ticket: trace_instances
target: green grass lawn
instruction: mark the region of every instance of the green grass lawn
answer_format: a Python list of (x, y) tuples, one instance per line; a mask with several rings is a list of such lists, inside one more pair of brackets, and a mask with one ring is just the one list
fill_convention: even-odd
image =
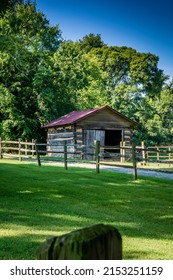
[(122, 235), (123, 243), (123, 259), (173, 259), (173, 181), (169, 180), (147, 177), (139, 177), (138, 181), (133, 181), (131, 175), (102, 171), (97, 175), (94, 170), (81, 169), (72, 167), (66, 170), (61, 167), (43, 165), (41, 168), (35, 164), (21, 163), (11, 160), (0, 160), (0, 192), (1, 196), (0, 203), (0, 259), (36, 259), (36, 251), (40, 244), (45, 241), (48, 237), (64, 234), (73, 230), (99, 223), (111, 224), (117, 228)]

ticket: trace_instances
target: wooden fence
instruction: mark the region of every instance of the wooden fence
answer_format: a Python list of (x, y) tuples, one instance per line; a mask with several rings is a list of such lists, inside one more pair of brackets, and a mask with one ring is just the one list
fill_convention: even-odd
[[(94, 152), (89, 154), (94, 158), (92, 162), (96, 164), (96, 172), (99, 173), (100, 171), (100, 165), (104, 162), (104, 158), (111, 157), (113, 161), (119, 161), (123, 164), (128, 161), (132, 164), (133, 170), (133, 175), (134, 179), (137, 179), (137, 161), (144, 165), (148, 162), (166, 163), (173, 164), (173, 146), (162, 146), (158, 147), (154, 146), (152, 147), (148, 147), (144, 146), (144, 142), (142, 142), (141, 146), (135, 146), (134, 144), (131, 146), (126, 146), (126, 142), (121, 142), (119, 146), (101, 146), (99, 141), (95, 141), (94, 145), (89, 147), (81, 144), (81, 153), (78, 152), (78, 156), (77, 160), (83, 160), (85, 157), (84, 150), (90, 148)], [(24, 158), (33, 158), (37, 159), (38, 165), (41, 166), (42, 161), (47, 159), (49, 160), (52, 158), (47, 155), (54, 154), (54, 160), (59, 159), (63, 160), (65, 169), (68, 170), (68, 162), (72, 161), (76, 161), (75, 156), (76, 156), (75, 152), (71, 151), (71, 147), (65, 139), (62, 146), (62, 140), (60, 145), (49, 145), (45, 143), (37, 143), (34, 139), (30, 142), (18, 140), (19, 141), (3, 141), (0, 137), (0, 158), (5, 157), (16, 157), (20, 161)]]
[(7, 157), (14, 157), (19, 159), (20, 162), (22, 159), (23, 158), (34, 157), (36, 154), (35, 144), (35, 140), (32, 140), (32, 142), (23, 141), (20, 139), (17, 140), (19, 141), (3, 141), (0, 137), (0, 158)]
[(147, 161), (151, 161), (164, 162), (169, 162), (173, 161), (173, 146), (169, 145), (170, 146), (157, 146), (147, 147), (144, 149), (145, 157)]

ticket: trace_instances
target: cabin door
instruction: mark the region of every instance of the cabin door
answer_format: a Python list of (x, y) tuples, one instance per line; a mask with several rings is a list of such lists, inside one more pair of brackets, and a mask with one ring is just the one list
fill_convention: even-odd
[(105, 131), (103, 130), (85, 130), (85, 132), (84, 143), (86, 147), (85, 148), (85, 158), (88, 159), (92, 159), (94, 158), (95, 150), (89, 146), (94, 146), (95, 144), (94, 145), (95, 140), (99, 140), (100, 141), (100, 145), (104, 145), (105, 139)]

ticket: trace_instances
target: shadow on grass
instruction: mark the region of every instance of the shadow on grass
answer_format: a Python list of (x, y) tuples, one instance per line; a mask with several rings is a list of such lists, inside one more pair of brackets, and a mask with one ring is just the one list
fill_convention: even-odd
[(41, 238), (41, 235), (22, 234), (20, 235), (14, 236), (2, 237), (1, 236), (0, 241), (1, 260), (27, 260), (36, 259), (36, 252), (39, 246)]

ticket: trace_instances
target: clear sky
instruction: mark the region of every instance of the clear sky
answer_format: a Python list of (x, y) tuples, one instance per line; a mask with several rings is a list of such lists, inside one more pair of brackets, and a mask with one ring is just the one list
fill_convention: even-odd
[(110, 46), (124, 46), (131, 47), (140, 52), (150, 52), (160, 57), (158, 67), (163, 70), (165, 74), (173, 77), (173, 0), (91, 0), (36, 0), (38, 10), (40, 10), (45, 14), (51, 25), (55, 25), (58, 24), (62, 33), (63, 39), (70, 39), (74, 41), (81, 39), (89, 33), (100, 34), (104, 43)]

